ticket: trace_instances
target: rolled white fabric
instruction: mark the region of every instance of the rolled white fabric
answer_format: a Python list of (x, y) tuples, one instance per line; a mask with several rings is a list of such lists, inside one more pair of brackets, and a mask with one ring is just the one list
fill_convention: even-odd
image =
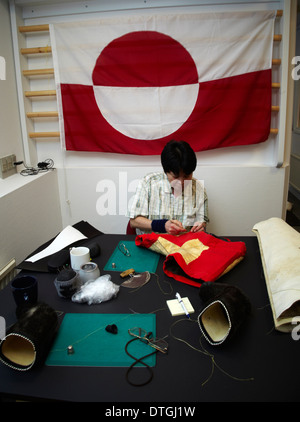
[(300, 234), (280, 218), (274, 217), (258, 223), (254, 225), (253, 230), (257, 237), (259, 245), (266, 283), (276, 329), (283, 332), (291, 332), (300, 321)]

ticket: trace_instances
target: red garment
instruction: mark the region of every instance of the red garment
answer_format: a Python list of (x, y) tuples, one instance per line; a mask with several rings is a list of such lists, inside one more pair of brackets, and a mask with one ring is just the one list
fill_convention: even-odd
[(150, 249), (166, 256), (163, 267), (165, 274), (179, 281), (195, 286), (199, 287), (203, 281), (214, 281), (231, 269), (241, 261), (246, 253), (246, 247), (244, 242), (233, 242), (221, 239), (203, 232), (197, 233), (187, 233), (175, 236), (168, 234), (158, 234), (154, 233), (138, 235), (135, 240), (136, 245)]

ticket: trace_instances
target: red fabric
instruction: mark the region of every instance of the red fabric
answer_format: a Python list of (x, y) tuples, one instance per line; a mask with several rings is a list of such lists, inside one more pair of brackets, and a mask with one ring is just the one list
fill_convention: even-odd
[(130, 224), (130, 221), (129, 221), (126, 228), (126, 234), (129, 235), (136, 235), (136, 229), (132, 228)]
[[(148, 248), (157, 251), (156, 247), (159, 242), (164, 248), (166, 244), (164, 240), (183, 248), (174, 252), (168, 253), (164, 262), (163, 267), (165, 274), (179, 281), (198, 287), (204, 282), (209, 281), (214, 281), (220, 277), (226, 269), (238, 259), (244, 257), (246, 253), (246, 247), (244, 242), (234, 242), (226, 241), (204, 232), (198, 233), (188, 233), (177, 236), (166, 234), (158, 234), (154, 233), (141, 235), (137, 236), (135, 242), (137, 246)], [(200, 255), (187, 264), (184, 258), (185, 254), (182, 250), (186, 251), (189, 247), (187, 242), (193, 240), (199, 240)], [(193, 253), (197, 253), (194, 248)]]

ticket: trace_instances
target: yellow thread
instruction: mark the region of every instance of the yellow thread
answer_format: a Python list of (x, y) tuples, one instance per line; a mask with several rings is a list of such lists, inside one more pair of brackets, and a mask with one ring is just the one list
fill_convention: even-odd
[(180, 319), (176, 321), (170, 326), (170, 334), (174, 339), (182, 342), (192, 349), (198, 352), (211, 358), (212, 367), (211, 372), (209, 376), (202, 384), (203, 387), (208, 381), (210, 381), (213, 375), (215, 366), (224, 374), (231, 378), (232, 379), (238, 381), (253, 381), (254, 379), (253, 377), (244, 379), (233, 376), (228, 373), (219, 366), (216, 362), (213, 354), (209, 353), (203, 346), (201, 342), (201, 337), (202, 339), (203, 335), (199, 337), (199, 343), (202, 349), (202, 350), (199, 349), (193, 346), (185, 340), (175, 336), (172, 332), (172, 328), (178, 323), (182, 321), (188, 322), (192, 322), (197, 323), (197, 321), (192, 319)]
[[(65, 351), (67, 350), (69, 346), (73, 346), (83, 341), (92, 335), (96, 333), (101, 330), (105, 329), (106, 325), (104, 325), (100, 327), (89, 333), (83, 337), (69, 344), (64, 348), (51, 350), (51, 352), (60, 352)], [(114, 323), (118, 323), (129, 318), (129, 317), (133, 315), (134, 314), (130, 314), (125, 317), (121, 319), (119, 319)]]

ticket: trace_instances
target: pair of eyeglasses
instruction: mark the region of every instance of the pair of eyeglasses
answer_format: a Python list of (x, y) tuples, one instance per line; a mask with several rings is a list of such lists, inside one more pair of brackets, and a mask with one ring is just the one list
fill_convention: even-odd
[(125, 245), (124, 243), (120, 243), (118, 246), (118, 249), (126, 256), (131, 256), (131, 255), (129, 251)]
[(168, 348), (168, 344), (164, 339), (152, 338), (152, 332), (147, 332), (147, 331), (143, 329), (138, 327), (135, 327), (128, 330), (128, 331), (130, 335), (137, 338), (141, 341), (148, 344), (148, 345), (157, 350), (163, 353), (167, 353)]

